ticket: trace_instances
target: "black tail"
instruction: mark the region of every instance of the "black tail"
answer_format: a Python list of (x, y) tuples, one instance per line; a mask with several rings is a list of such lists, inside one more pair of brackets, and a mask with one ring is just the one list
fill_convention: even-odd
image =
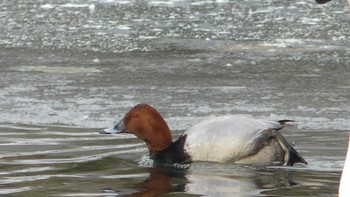
[(289, 166), (293, 166), (296, 163), (303, 163), (307, 165), (308, 164), (304, 158), (299, 154), (285, 138), (276, 130), (275, 129), (274, 134), (277, 140), (281, 146), (284, 150), (286, 155), (285, 158), (285, 165)]
[(306, 165), (309, 163), (307, 162), (306, 161), (289, 143), (288, 142), (289, 155), (290, 155), (286, 165), (288, 166), (292, 166), (296, 163), (304, 163)]

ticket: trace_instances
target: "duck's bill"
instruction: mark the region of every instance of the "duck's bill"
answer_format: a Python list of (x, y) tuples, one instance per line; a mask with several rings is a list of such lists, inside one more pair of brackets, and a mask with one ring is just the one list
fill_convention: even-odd
[(103, 134), (111, 134), (126, 133), (127, 131), (124, 124), (124, 121), (123, 120), (121, 121), (116, 125), (112, 127), (106, 129), (98, 133)]

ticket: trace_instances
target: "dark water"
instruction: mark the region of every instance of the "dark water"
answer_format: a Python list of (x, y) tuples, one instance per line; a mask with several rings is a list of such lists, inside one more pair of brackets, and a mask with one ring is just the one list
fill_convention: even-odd
[(2, 124), (0, 145), (2, 154), (0, 162), (1, 168), (1, 194), (7, 194), (33, 196), (43, 195), (64, 196), (114, 196), (130, 194), (152, 196), (152, 194), (172, 194), (181, 196), (188, 195), (228, 196), (232, 195), (245, 196), (336, 196), (339, 176), (345, 153), (346, 133), (339, 131), (314, 131), (308, 130), (288, 131), (288, 139), (298, 142), (297, 147), (309, 162), (310, 166), (297, 165), (293, 167), (276, 167), (246, 166), (205, 162), (196, 162), (188, 169), (164, 168), (154, 168), (147, 164), (148, 160), (144, 156), (146, 152), (145, 146), (137, 139), (129, 135), (116, 136), (96, 134), (96, 129), (64, 127)]
[[(199, 196), (337, 196), (337, 187), (344, 160), (349, 127), (350, 51), (350, 13), (345, 2), (337, 1), (321, 6), (311, 1), (258, 1), (252, 0), (238, 1), (117, 1), (113, 0), (69, 1), (0, 1), (0, 191), (0, 195), (19, 196), (121, 196), (126, 195), (143, 196)], [(161, 112), (172, 129), (174, 138), (201, 119), (212, 114), (240, 114), (269, 119), (292, 119), (299, 122), (296, 126), (286, 128), (283, 132), (287, 139), (296, 143), (296, 149), (309, 161), (309, 166), (279, 167), (241, 166), (206, 162), (196, 162), (188, 169), (151, 168), (146, 157), (147, 150), (140, 140), (128, 135), (114, 136), (96, 134), (103, 128), (110, 126), (122, 117), (129, 108), (140, 102), (150, 103)]]

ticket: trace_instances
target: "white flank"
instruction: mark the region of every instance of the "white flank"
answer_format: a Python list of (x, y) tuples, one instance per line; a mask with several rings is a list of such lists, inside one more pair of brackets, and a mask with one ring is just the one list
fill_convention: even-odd
[(256, 145), (256, 139), (260, 137), (262, 131), (271, 128), (277, 129), (282, 127), (279, 122), (258, 119), (254, 119), (246, 117), (229, 115), (229, 116), (214, 117), (205, 120), (195, 125), (185, 132), (187, 136), (185, 147), (186, 152), (191, 156), (193, 160), (209, 161), (224, 162), (232, 159), (239, 158), (249, 155)]

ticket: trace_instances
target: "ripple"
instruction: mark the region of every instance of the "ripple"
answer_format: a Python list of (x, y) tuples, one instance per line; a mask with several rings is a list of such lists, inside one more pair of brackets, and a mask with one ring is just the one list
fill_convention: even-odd
[(50, 167), (33, 167), (35, 168), (30, 168), (18, 170), (13, 171), (1, 172), (0, 171), (0, 175), (10, 175), (26, 173), (32, 173), (37, 172), (50, 171), (55, 170), (58, 168)]
[(34, 189), (34, 187), (26, 186), (28, 187), (20, 187), (13, 189), (9, 189), (3, 188), (0, 190), (0, 194), (10, 194), (24, 192), (29, 191)]
[(89, 73), (97, 73), (102, 71), (100, 69), (89, 67), (90, 68), (78, 67), (69, 66), (71, 67), (55, 66), (46, 66), (42, 65), (40, 66), (25, 66), (14, 68), (13, 69), (18, 71), (25, 72), (39, 72), (58, 73), (74, 74)]

